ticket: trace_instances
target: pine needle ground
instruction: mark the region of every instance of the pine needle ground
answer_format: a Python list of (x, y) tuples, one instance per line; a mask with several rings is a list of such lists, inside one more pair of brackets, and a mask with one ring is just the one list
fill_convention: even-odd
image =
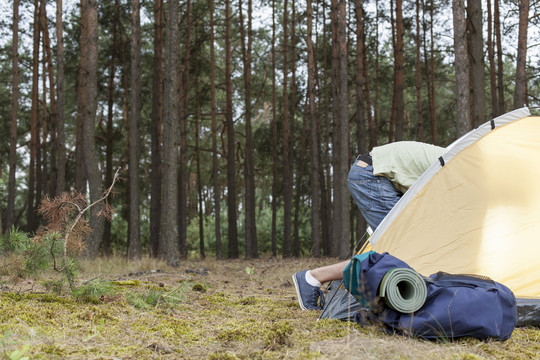
[(517, 328), (511, 339), (505, 342), (465, 339), (452, 342), (434, 342), (389, 335), (377, 329), (333, 320), (317, 321), (318, 312), (300, 310), (290, 275), (299, 270), (332, 263), (333, 259), (276, 259), (211, 261), (184, 261), (179, 268), (169, 268), (164, 263), (146, 258), (136, 262), (128, 262), (120, 258), (103, 258), (83, 265), (78, 278), (79, 289), (94, 283), (90, 296), (74, 296), (65, 290), (54, 293), (44, 287), (46, 279), (28, 279), (13, 283), (7, 275), (0, 278), (0, 358), (59, 359), (344, 359), (521, 359), (540, 358), (540, 330), (536, 328)]

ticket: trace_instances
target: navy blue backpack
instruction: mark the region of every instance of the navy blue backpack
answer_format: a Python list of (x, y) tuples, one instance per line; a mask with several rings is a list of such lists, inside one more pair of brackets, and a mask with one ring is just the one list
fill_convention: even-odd
[(466, 275), (453, 275), (440, 272), (424, 278), (427, 288), (427, 295), (424, 305), (418, 310), (412, 313), (401, 313), (390, 309), (378, 295), (379, 284), (388, 270), (396, 268), (410, 268), (406, 263), (386, 253), (368, 252), (370, 253), (355, 256), (344, 272), (344, 280), (345, 286), (361, 304), (366, 305), (367, 311), (359, 311), (357, 321), (361, 323), (376, 323), (383, 324), (387, 330), (427, 339), (446, 339), (450, 340), (461, 337), (473, 337), (483, 339), (492, 338), (502, 340), (509, 339), (516, 324), (516, 300), (512, 291), (505, 286), (486, 277)]

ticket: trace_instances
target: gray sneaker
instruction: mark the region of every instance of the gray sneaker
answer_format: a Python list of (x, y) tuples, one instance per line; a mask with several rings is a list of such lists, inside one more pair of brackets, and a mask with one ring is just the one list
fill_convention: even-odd
[(304, 310), (322, 310), (324, 305), (324, 295), (320, 288), (315, 286), (310, 285), (305, 279), (305, 275), (308, 270), (303, 270), (293, 275), (292, 278), (295, 285), (296, 290), (300, 307)]

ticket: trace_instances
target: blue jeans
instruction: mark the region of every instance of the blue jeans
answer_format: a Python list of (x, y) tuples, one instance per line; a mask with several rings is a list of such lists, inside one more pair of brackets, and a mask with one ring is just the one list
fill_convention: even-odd
[(370, 227), (375, 230), (387, 214), (399, 200), (403, 194), (398, 190), (394, 186), (388, 179), (382, 176), (373, 176), (373, 168), (370, 164), (365, 168), (358, 165), (356, 160), (350, 170), (347, 181), (349, 190), (354, 200)]

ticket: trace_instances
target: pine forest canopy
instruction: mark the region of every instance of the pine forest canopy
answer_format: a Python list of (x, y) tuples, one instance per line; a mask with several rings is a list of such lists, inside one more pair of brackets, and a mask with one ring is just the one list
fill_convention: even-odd
[(146, 254), (163, 258), (173, 265), (188, 256), (227, 258), (269, 256), (346, 256), (364, 234), (365, 224), (346, 188), (347, 171), (354, 156), (380, 144), (400, 140), (417, 140), (444, 146), (484, 121), (523, 105), (534, 107), (540, 103), (538, 32), (540, 3), (527, 0), (444, 1), (436, 0), (276, 1), (231, 0), (79, 1), (14, 0), (1, 2), (0, 39), (0, 136), (0, 231), (6, 232), (14, 227), (33, 233), (43, 223), (36, 211), (42, 198), (77, 189), (93, 201), (109, 186), (118, 167), (125, 181), (115, 184), (115, 196), (108, 201), (117, 210), (110, 223), (101, 221), (93, 212), (89, 220), (94, 231), (86, 240), (86, 256), (119, 252), (133, 258)]

